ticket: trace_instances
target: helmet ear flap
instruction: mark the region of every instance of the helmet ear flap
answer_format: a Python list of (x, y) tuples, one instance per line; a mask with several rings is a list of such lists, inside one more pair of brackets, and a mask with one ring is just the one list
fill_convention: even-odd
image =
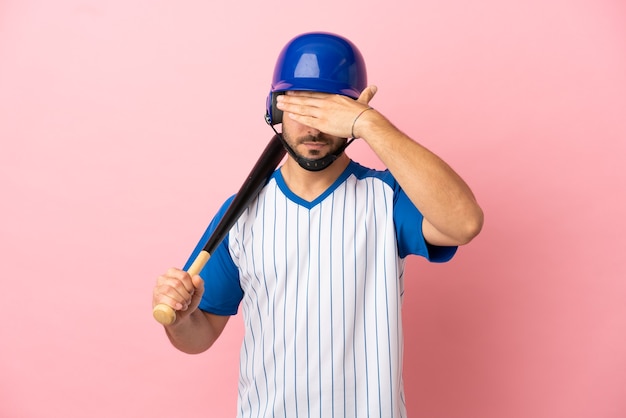
[(276, 104), (278, 95), (284, 94), (284, 92), (270, 92), (267, 99), (265, 121), (270, 125), (274, 125), (282, 123), (283, 113), (280, 109), (277, 108)]

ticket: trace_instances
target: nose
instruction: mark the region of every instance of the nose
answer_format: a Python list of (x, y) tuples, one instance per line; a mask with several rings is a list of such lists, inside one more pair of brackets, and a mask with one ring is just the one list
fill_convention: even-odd
[(317, 137), (320, 133), (321, 132), (317, 129), (311, 127), (307, 127), (307, 134), (313, 136)]

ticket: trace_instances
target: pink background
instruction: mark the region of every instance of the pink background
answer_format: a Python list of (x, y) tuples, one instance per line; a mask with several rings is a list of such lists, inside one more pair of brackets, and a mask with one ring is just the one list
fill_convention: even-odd
[[(0, 417), (221, 417), (234, 416), (241, 320), (234, 317), (222, 338), (208, 354), (186, 356), (172, 349), (151, 315), (151, 291), (157, 275), (169, 266), (182, 264), (215, 210), (241, 183), (272, 133), (262, 119), (274, 61), (282, 45), (294, 35), (314, 29), (341, 32), (359, 45), (368, 62), (370, 81), (380, 87), (373, 105), (389, 116), (398, 126), (448, 161), (472, 186), (487, 215), (484, 232), (449, 265), (429, 265), (417, 258), (410, 259), (404, 310), (406, 325), (406, 391), (410, 416), (442, 418), (623, 418), (626, 414), (626, 264), (624, 250), (626, 199), (626, 6), (622, 0), (438, 0), (377, 2), (324, 0), (315, 3), (133, 0), (0, 0), (0, 238), (2, 319), (0, 323)], [(378, 161), (361, 142), (350, 147), (349, 154), (362, 163), (379, 166)]]

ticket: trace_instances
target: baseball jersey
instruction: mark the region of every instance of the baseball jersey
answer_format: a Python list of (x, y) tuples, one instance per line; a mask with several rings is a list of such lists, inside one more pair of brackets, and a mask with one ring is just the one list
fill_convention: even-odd
[[(206, 289), (199, 308), (220, 315), (235, 315), (241, 306), (245, 331), (240, 353), (240, 373), (238, 393), (238, 417), (406, 417), (402, 375), (403, 341), (401, 310), (405, 257), (412, 253), (439, 262), (448, 261), (454, 254), (457, 248), (429, 246), (422, 237), (422, 214), (409, 200), (389, 171), (378, 171), (350, 162), (347, 168), (328, 190), (313, 201), (303, 200), (289, 190), (279, 170), (275, 171), (261, 192), (240, 217), (202, 271)], [(186, 269), (201, 249), (233, 198), (225, 203), (207, 229), (187, 264)]]

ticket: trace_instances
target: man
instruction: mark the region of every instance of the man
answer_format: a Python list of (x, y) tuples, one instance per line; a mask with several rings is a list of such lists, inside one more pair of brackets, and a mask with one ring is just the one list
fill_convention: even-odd
[[(437, 262), (449, 261), (458, 247), (471, 241), (482, 228), (483, 214), (468, 186), (445, 162), (397, 129), (386, 117), (368, 105), (378, 89), (367, 85), (364, 61), (358, 49), (347, 39), (328, 33), (308, 33), (295, 38), (283, 48), (276, 65), (272, 87), (267, 102), (267, 120), (270, 125), (282, 124), (282, 139), (289, 156), (235, 224), (199, 276), (191, 277), (183, 270), (172, 268), (158, 278), (152, 304), (166, 303), (177, 311), (177, 320), (164, 328), (173, 346), (187, 353), (202, 353), (216, 341), (229, 319), (242, 305), (245, 333), (241, 348), (238, 417), (298, 417), (302, 416), (343, 417), (406, 417), (402, 377), (403, 344), (401, 314), (405, 257), (413, 253)], [(348, 138), (362, 138), (389, 169), (375, 172), (352, 161), (344, 152)], [(196, 257), (231, 200), (222, 207), (198, 244), (189, 261)]]

